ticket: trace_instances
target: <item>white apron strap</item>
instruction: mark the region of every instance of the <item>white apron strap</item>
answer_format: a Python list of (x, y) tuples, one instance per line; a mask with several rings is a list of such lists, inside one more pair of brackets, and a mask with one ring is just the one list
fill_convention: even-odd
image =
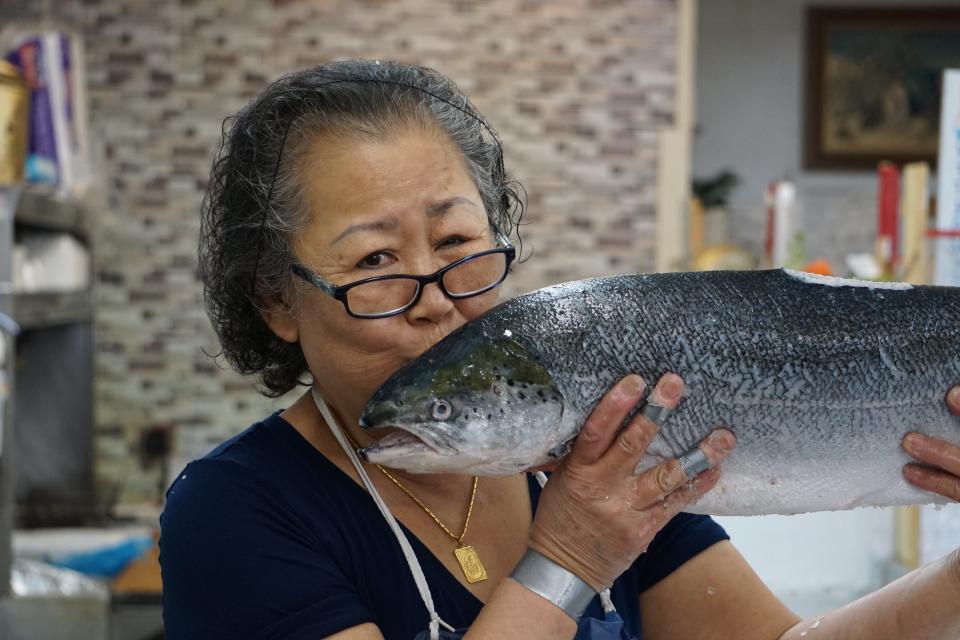
[(312, 395), (319, 410), (339, 443), (355, 468), (362, 481), (393, 532), (401, 548), (422, 599), (430, 617), (429, 629), (431, 640), (438, 640), (440, 625), (449, 631), (455, 631), (452, 627), (441, 619), (437, 613), (427, 581), (419, 562), (407, 538), (370, 479), (352, 447), (347, 441), (340, 426), (333, 416), (324, 400), (315, 387), (312, 387)]

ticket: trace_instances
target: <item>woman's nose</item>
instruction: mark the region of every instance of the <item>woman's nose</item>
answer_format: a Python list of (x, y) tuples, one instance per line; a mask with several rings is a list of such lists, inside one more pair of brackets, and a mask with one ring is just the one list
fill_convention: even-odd
[(446, 296), (437, 282), (425, 284), (418, 302), (407, 313), (412, 321), (423, 320), (438, 322), (455, 308), (453, 301)]

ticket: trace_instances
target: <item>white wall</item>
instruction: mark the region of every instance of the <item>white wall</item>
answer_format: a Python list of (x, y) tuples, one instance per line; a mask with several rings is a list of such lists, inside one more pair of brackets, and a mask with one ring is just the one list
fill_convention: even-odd
[[(703, 177), (729, 167), (741, 176), (742, 182), (732, 197), (731, 239), (758, 252), (762, 246), (764, 223), (762, 195), (768, 182), (785, 176), (796, 181), (810, 258), (822, 255), (841, 265), (843, 255), (854, 250), (872, 251), (875, 234), (876, 188), (874, 172), (807, 172), (802, 170), (803, 138), (805, 15), (806, 6), (842, 6), (871, 5), (910, 6), (910, 3), (885, 0), (819, 0), (814, 3), (804, 0), (702, 0), (699, 5), (696, 105), (697, 132), (694, 138), (694, 176)], [(957, 0), (924, 0), (923, 5), (960, 5)]]
[(793, 516), (718, 517), (717, 521), (727, 530), (733, 543), (771, 590), (794, 611), (804, 618), (841, 606), (881, 586), (899, 574), (899, 569), (890, 562), (893, 556), (893, 509), (864, 508), (852, 511), (815, 513)]
[[(696, 119), (698, 127), (694, 140), (693, 173), (699, 178), (729, 167), (741, 176), (742, 183), (733, 194), (729, 230), (731, 239), (758, 252), (762, 246), (764, 223), (762, 195), (768, 181), (786, 176), (796, 182), (810, 258), (822, 255), (840, 265), (844, 253), (872, 250), (875, 233), (876, 190), (874, 172), (806, 172), (802, 170), (804, 77), (803, 62), (805, 7), (812, 3), (801, 0), (702, 0), (699, 5), (696, 81)], [(767, 584), (798, 613), (806, 616), (840, 605), (888, 581), (898, 571), (890, 562), (893, 555), (893, 510), (865, 509), (855, 511), (786, 517), (720, 518), (736, 545)], [(879, 0), (817, 0), (816, 5), (909, 5)], [(925, 1), (924, 5), (960, 5), (959, 1)]]

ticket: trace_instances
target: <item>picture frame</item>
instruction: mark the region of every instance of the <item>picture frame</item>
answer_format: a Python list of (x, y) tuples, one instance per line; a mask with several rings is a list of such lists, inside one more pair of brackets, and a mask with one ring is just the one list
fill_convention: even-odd
[(946, 68), (960, 68), (960, 7), (892, 8), (888, 7), (840, 8), (813, 7), (807, 10), (805, 66), (804, 168), (814, 170), (844, 170), (875, 169), (881, 160), (900, 164), (916, 161), (928, 161), (933, 167), (937, 156), (942, 71)]

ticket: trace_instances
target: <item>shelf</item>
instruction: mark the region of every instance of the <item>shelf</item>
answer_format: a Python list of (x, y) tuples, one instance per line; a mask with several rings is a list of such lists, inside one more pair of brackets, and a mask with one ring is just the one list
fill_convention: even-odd
[[(58, 292), (14, 293), (12, 303), (13, 317), (22, 330), (27, 330), (77, 322), (85, 322), (93, 320), (93, 304), (90, 290)], [(0, 300), (0, 309), (5, 305)], [(0, 299), (7, 297), (0, 294)]]
[(84, 209), (74, 204), (60, 202), (49, 197), (25, 191), (21, 194), (14, 213), (14, 219), (17, 223), (50, 230), (66, 231), (84, 238), (89, 234), (86, 227)]

